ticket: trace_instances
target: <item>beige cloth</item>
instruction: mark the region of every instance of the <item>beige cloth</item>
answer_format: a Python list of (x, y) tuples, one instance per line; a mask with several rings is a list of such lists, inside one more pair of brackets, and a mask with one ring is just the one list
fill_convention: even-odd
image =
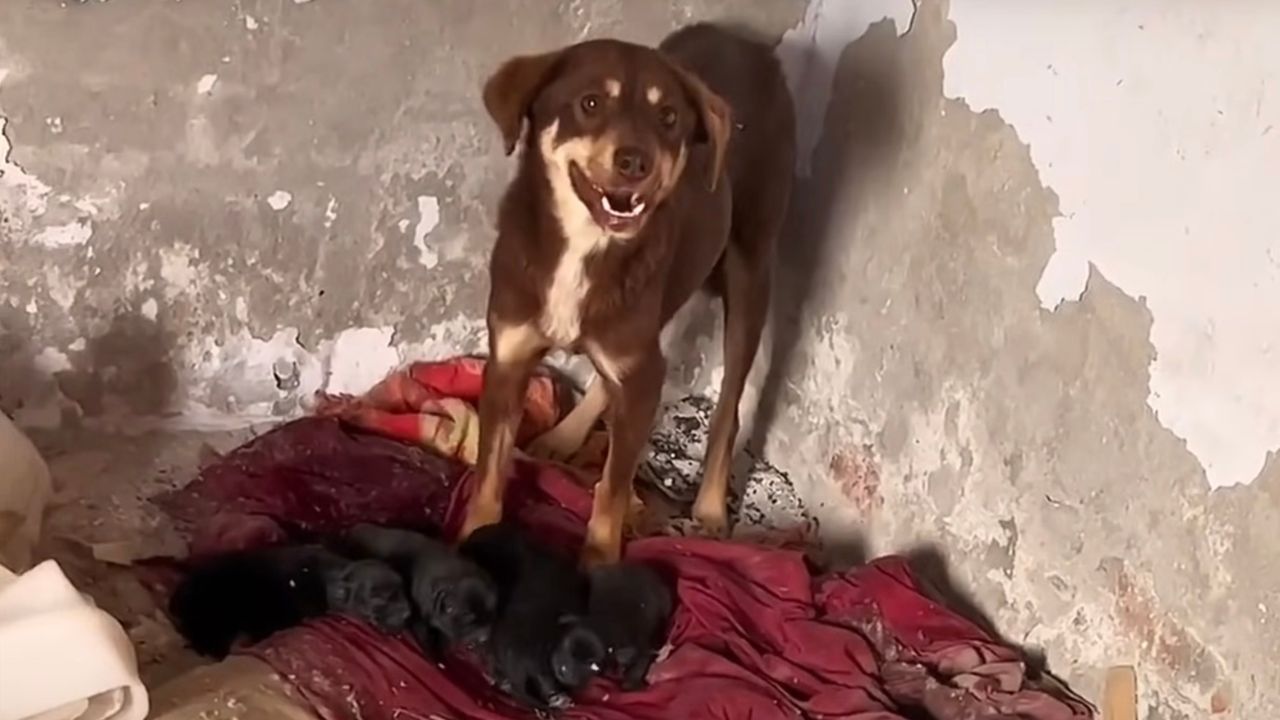
[(44, 511), (50, 500), (53, 490), (49, 469), (31, 442), (4, 413), (0, 413), (0, 563), (16, 572), (25, 571), (30, 565), (33, 549), (39, 537)]
[(197, 668), (157, 688), (152, 694), (153, 720), (319, 720), (307, 702), (265, 662), (248, 656), (231, 656), (221, 662)]
[(47, 561), (19, 576), (0, 565), (0, 720), (141, 720), (147, 716), (148, 695), (138, 676), (136, 657), (130, 640), (118, 622), (73, 588), (55, 561)]

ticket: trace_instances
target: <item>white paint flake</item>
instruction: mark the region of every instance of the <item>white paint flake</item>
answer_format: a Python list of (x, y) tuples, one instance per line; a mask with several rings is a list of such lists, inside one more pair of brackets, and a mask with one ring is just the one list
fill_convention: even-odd
[(324, 227), (327, 229), (331, 228), (338, 216), (337, 210), (338, 204), (335, 197), (330, 196), (328, 203), (325, 210), (324, 218)]
[[(298, 414), (303, 410), (298, 400), (311, 397), (321, 387), (324, 374), (322, 359), (299, 345), (297, 328), (283, 328), (266, 339), (257, 339), (245, 329), (225, 339), (205, 337), (182, 349), (179, 364), (185, 390), (175, 415), (164, 420), (164, 427), (171, 429), (221, 430), (238, 428)], [(130, 417), (129, 422), (136, 423), (138, 419)]]
[(259, 29), (259, 24), (257, 20), (251, 15), (245, 15), (244, 20), (245, 28), (251, 31)]
[(275, 211), (281, 211), (288, 207), (292, 201), (292, 194), (283, 190), (276, 190), (266, 200), (267, 204)]
[(45, 269), (45, 282), (46, 290), (52, 300), (64, 311), (70, 310), (79, 291), (80, 284), (65, 273), (58, 264), (48, 264)]
[(93, 233), (92, 221), (88, 218), (82, 218), (75, 221), (59, 225), (49, 226), (42, 229), (32, 238), (32, 242), (47, 248), (61, 248), (85, 245), (90, 239)]
[(182, 295), (194, 295), (199, 289), (202, 279), (201, 269), (194, 263), (199, 259), (196, 250), (183, 243), (177, 243), (172, 247), (159, 250), (160, 260), (159, 274), (166, 284), (162, 291), (169, 302)]
[(427, 235), (439, 224), (439, 206), (438, 199), (433, 196), (417, 196), (417, 205), (419, 218), (414, 231), (413, 242), (418, 251), (418, 262), (428, 269), (434, 269), (439, 263), (439, 255), (437, 250), (427, 245), (426, 241)]
[(31, 216), (41, 216), (47, 211), (47, 198), (51, 191), (50, 187), (11, 160), (12, 146), (6, 134), (7, 118), (0, 116), (0, 191), (10, 187), (15, 193), (23, 209)]
[(1159, 0), (1079, 6), (1069, 11), (1052, 4), (1026, 3), (1016, 13), (984, 0), (953, 0), (950, 11), (959, 37), (945, 57), (945, 94), (966, 100), (975, 112), (995, 107), (1028, 145), (1042, 180), (1059, 196), (1061, 216), (1055, 220), (1056, 249), (1036, 289), (1046, 309), (1082, 295), (1091, 265), (1130, 296), (1143, 299), (1152, 316), (1151, 340), (1156, 352), (1150, 370), (1149, 404), (1166, 427), (1183, 439), (1202, 464), (1211, 488), (1251, 482), (1258, 476), (1268, 452), (1280, 444), (1280, 292), (1280, 132), (1280, 49), (1272, 30), (1280, 24), (1280, 4), (1257, 4), (1248, 13), (1215, 3), (1172, 6)]
[(407, 360), (424, 359), (428, 360), (441, 359), (473, 352), (486, 344), (487, 336), (486, 324), (483, 319), (464, 316), (457, 316), (453, 318), (436, 323), (429, 328), (423, 341), (414, 345), (400, 348), (401, 355)]
[(34, 359), (34, 367), (41, 373), (51, 376), (56, 373), (68, 371), (73, 368), (67, 355), (56, 348), (46, 346)]
[(848, 44), (865, 34), (872, 24), (885, 19), (892, 19), (900, 36), (908, 31), (914, 18), (915, 6), (912, 0), (863, 0), (857, 3), (846, 0), (810, 0), (800, 25), (786, 32), (777, 49), (797, 109), (797, 171), (801, 177), (809, 177), (812, 154), (822, 133), (836, 69), (841, 55)]
[(392, 344), (395, 328), (389, 327), (347, 329), (333, 339), (325, 388), (330, 392), (359, 394), (366, 392), (401, 363), (400, 353)]
[(148, 320), (154, 322), (158, 316), (158, 302), (153, 298), (148, 298), (140, 305), (140, 313)]
[(217, 74), (204, 74), (198, 82), (196, 88), (198, 94), (203, 95), (210, 95), (218, 79)]

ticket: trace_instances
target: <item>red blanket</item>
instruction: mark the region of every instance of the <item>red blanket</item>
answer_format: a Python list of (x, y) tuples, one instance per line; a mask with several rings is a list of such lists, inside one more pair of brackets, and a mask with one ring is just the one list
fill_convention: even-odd
[[(710, 540), (658, 537), (630, 542), (626, 555), (664, 565), (677, 580), (678, 604), (666, 654), (652, 668), (649, 688), (628, 694), (599, 679), (564, 717), (603, 720), (630, 718), (662, 720), (810, 718), (1029, 718), (1045, 720), (1092, 717), (1089, 705), (1065, 692), (1036, 688), (1027, 680), (1020, 655), (922, 593), (904, 559), (888, 556), (849, 572), (814, 575), (800, 552)], [(360, 521), (455, 529), (470, 485), (466, 466), (428, 450), (340, 425), (335, 418), (310, 418), (286, 424), (216, 461), (185, 489), (159, 499), (162, 507), (193, 530), (193, 553), (206, 554), (273, 541), (290, 532), (334, 532)], [(423, 657), (408, 639), (386, 636), (353, 621), (334, 616), (287, 631), (245, 651), (264, 659), (296, 686), (324, 717), (375, 720), (530, 717), (485, 682), (465, 658), (453, 658), (439, 666)], [(521, 462), (510, 486), (507, 512), (553, 543), (577, 546), (590, 509), (590, 493), (558, 468)]]

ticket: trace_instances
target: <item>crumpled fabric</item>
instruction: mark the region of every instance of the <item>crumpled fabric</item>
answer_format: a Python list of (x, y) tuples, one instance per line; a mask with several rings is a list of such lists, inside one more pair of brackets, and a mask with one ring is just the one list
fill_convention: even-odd
[[(442, 361), (416, 362), (393, 372), (364, 395), (318, 393), (315, 411), (316, 416), (337, 418), (349, 425), (432, 449), (441, 454), (474, 466), (478, 454), (479, 434), (478, 403), (483, 382), (485, 359), (473, 356), (465, 356)], [(555, 425), (567, 409), (573, 390), (545, 368), (540, 368), (531, 379), (524, 399), (522, 420), (517, 432), (516, 445), (520, 448)], [(582, 447), (563, 462), (551, 462), (584, 482), (590, 482), (599, 477), (607, 452), (607, 431), (597, 430), (589, 433)]]
[[(446, 456), (456, 458), (470, 465), (476, 462), (479, 439), (477, 406), (483, 382), (484, 358), (467, 356), (446, 361), (416, 362), (393, 372), (362, 396), (320, 393), (315, 411), (317, 416), (338, 418), (350, 425), (433, 449)], [(522, 422), (517, 433), (517, 444), (522, 444), (554, 426), (560, 415), (559, 388), (549, 373), (540, 370), (531, 380), (524, 399)]]
[(0, 565), (0, 720), (141, 720), (148, 715), (148, 693), (139, 677), (135, 650), (129, 637), (119, 622), (73, 586), (55, 560), (47, 560), (19, 575)]
[[(1029, 681), (1020, 653), (925, 595), (904, 558), (889, 556), (843, 573), (816, 573), (798, 550), (695, 538), (655, 537), (629, 542), (625, 557), (652, 562), (675, 580), (677, 604), (666, 649), (649, 673), (649, 688), (623, 694), (609, 680), (596, 680), (563, 717), (596, 720), (754, 719), (1023, 718), (1049, 720), (1092, 717), (1092, 707), (1066, 690)], [(393, 427), (389, 416), (366, 416), (357, 428), (331, 417), (299, 419), (263, 435), (206, 467), (187, 488), (159, 499), (160, 505), (193, 532), (193, 554), (216, 553), (304, 534), (337, 532), (359, 521), (435, 529), (452, 538), (459, 526), (473, 479), (465, 463), (436, 452), (416, 434), (408, 444), (370, 433)], [(408, 637), (390, 637), (348, 618), (327, 617), (278, 634), (242, 651), (268, 662), (327, 718), (358, 717), (368, 720), (419, 718), (501, 719), (533, 717), (490, 686), (468, 657), (448, 657), (438, 664), (423, 656)], [(550, 543), (572, 550), (579, 545), (591, 507), (590, 491), (561, 467), (519, 459), (509, 486), (506, 513)], [(448, 386), (432, 391), (448, 397)]]

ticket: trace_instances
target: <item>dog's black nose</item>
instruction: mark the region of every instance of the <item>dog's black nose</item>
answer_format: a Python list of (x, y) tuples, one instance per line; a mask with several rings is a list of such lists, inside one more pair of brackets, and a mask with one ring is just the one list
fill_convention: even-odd
[(634, 147), (619, 147), (614, 154), (614, 160), (615, 170), (624, 177), (630, 180), (642, 180), (647, 178), (652, 168), (652, 162), (648, 154), (644, 150)]

